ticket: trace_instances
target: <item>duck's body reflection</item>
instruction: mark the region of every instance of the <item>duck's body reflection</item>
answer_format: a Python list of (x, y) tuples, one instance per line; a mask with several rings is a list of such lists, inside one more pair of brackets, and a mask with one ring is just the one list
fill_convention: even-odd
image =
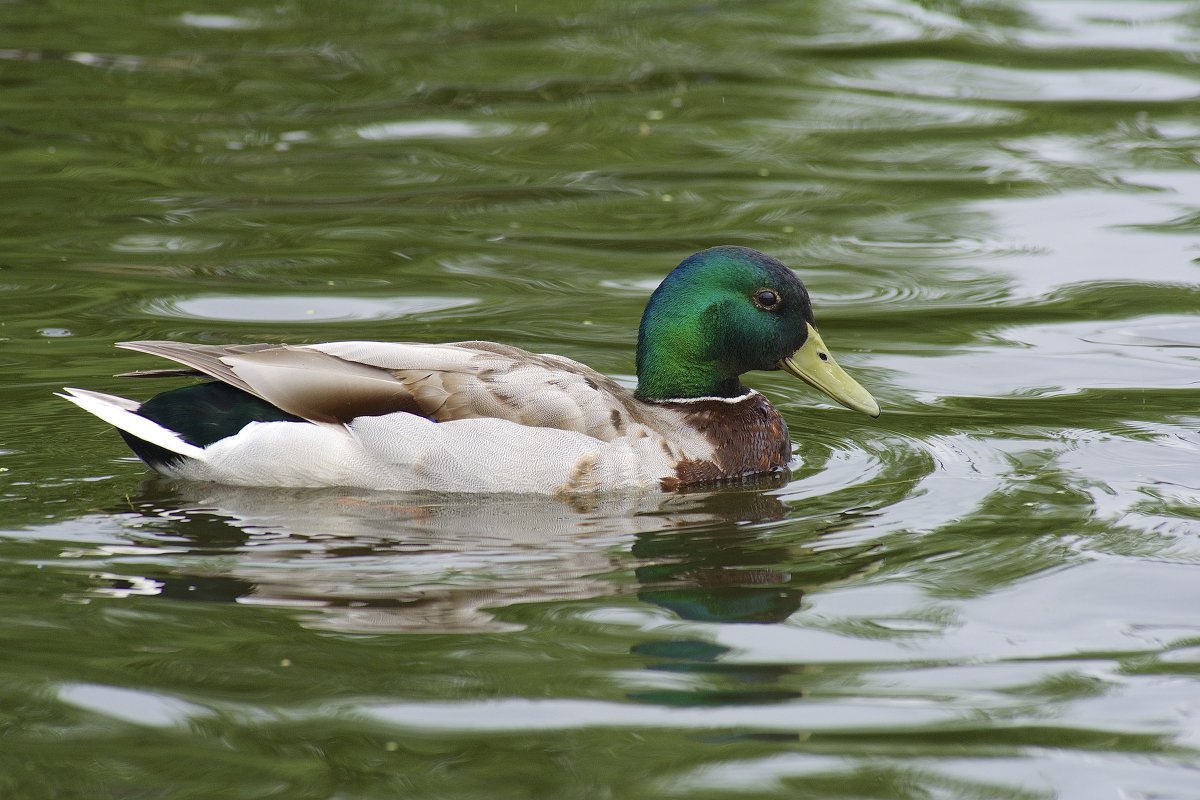
[[(163, 595), (185, 599), (262, 604), (305, 609), (305, 624), (348, 632), (433, 632), (513, 629), (501, 609), (517, 604), (592, 598), (629, 592), (689, 620), (761, 622), (783, 620), (799, 606), (801, 591), (787, 587), (788, 575), (766, 565), (778, 562), (779, 552), (743, 546), (763, 533), (746, 525), (783, 519), (789, 509), (759, 485), (695, 494), (612, 496), (585, 500), (527, 497), (403, 495), (353, 490), (268, 490), (148, 481), (135, 503), (170, 517), (171, 538), (185, 537), (190, 558), (178, 559), (173, 574), (154, 575)], [(638, 583), (631, 586), (626, 576), (632, 567)]]

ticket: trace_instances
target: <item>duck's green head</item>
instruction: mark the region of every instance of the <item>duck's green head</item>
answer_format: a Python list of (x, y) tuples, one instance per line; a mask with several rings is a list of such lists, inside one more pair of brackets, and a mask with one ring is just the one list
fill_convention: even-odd
[(746, 392), (738, 377), (746, 371), (784, 369), (852, 409), (878, 417), (879, 409), (871, 395), (837, 365), (815, 329), (809, 294), (801, 281), (782, 263), (758, 251), (743, 247), (721, 246), (699, 252), (685, 259), (667, 276), (651, 296), (641, 321), (637, 353), (638, 395), (657, 400), (713, 396), (732, 397)]

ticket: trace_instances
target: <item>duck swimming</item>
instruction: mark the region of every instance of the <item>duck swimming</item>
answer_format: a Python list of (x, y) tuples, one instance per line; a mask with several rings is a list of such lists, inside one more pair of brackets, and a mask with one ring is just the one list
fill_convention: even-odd
[(745, 371), (784, 369), (847, 407), (876, 417), (880, 409), (869, 393), (836, 364), (814, 326), (810, 297), (802, 282), (782, 262), (749, 248), (722, 245), (693, 254), (671, 271), (650, 297), (639, 327), (636, 359), (638, 386), (632, 392), (587, 366), (562, 356), (533, 353), (505, 344), (475, 341), (440, 344), (353, 341), (306, 345), (206, 345), (156, 341), (126, 342), (116, 346), (170, 359), (185, 367), (129, 374), (135, 376), (206, 376), (214, 380), (164, 392), (143, 403), (70, 387), (61, 396), (115, 426), (135, 453), (154, 469), (170, 477), (245, 486), (286, 487), (348, 487), (456, 492), (580, 493), (653, 488), (665, 491), (787, 469), (791, 455), (789, 434), (783, 418), (765, 397), (739, 381)]

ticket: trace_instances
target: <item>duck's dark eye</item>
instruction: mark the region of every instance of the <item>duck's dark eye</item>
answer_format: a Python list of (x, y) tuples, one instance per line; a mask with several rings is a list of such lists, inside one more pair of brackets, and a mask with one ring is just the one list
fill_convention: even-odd
[(776, 291), (769, 289), (758, 289), (753, 296), (753, 301), (756, 306), (761, 309), (770, 311), (775, 310), (781, 305), (782, 299)]

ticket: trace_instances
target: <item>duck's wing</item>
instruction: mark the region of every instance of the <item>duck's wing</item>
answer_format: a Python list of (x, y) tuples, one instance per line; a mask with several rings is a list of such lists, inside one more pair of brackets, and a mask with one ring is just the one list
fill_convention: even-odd
[(275, 345), (201, 345), (156, 341), (120, 343), (120, 347), (163, 357), (255, 395), (292, 414), (315, 422), (346, 423), (356, 418), (404, 412), (440, 422), (484, 418), (504, 419), (524, 425), (580, 432), (607, 442), (624, 435), (630, 426), (658, 427), (653, 411), (642, 406), (629, 391), (602, 374), (566, 357), (531, 353), (514, 347), (488, 342), (442, 344), (346, 342), (301, 346)]

